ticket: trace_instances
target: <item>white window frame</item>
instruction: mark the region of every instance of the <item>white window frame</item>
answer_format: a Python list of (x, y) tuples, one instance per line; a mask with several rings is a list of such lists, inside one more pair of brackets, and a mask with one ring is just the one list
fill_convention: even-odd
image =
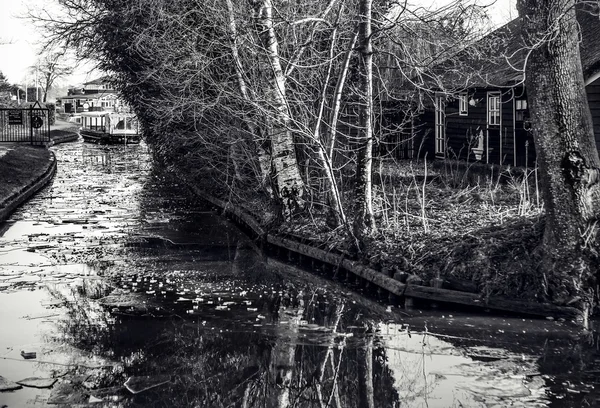
[(435, 98), (435, 152), (436, 156), (445, 156), (446, 138), (445, 97), (442, 95), (436, 95)]
[(499, 92), (489, 92), (487, 96), (487, 120), (488, 126), (501, 126), (501, 102), (500, 100), (501, 96)]
[(524, 121), (525, 117), (525, 112), (528, 108), (527, 101), (526, 99), (516, 99), (515, 102), (515, 121), (520, 121), (518, 122)]
[(459, 103), (459, 116), (468, 116), (468, 105), (469, 107), (468, 98), (468, 94), (466, 93), (460, 93), (458, 97)]

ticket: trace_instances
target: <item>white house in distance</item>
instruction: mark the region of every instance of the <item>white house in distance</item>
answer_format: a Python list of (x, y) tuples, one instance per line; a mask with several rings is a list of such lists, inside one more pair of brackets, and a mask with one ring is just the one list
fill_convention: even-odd
[(111, 86), (109, 82), (109, 77), (105, 76), (85, 83), (81, 87), (71, 88), (66, 96), (57, 98), (56, 106), (63, 109), (65, 113), (76, 113), (90, 111), (99, 111), (118, 112), (126, 109), (124, 102), (120, 99), (118, 94)]

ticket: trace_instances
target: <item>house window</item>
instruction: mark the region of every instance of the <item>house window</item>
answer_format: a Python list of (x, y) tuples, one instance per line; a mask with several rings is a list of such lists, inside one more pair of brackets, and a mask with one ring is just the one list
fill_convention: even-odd
[(519, 110), (526, 110), (527, 108), (527, 100), (516, 100), (516, 109)]
[(460, 94), (459, 95), (459, 115), (462, 116), (467, 116), (468, 114), (468, 105), (469, 107), (468, 100), (468, 96), (466, 93), (462, 93)]
[(488, 125), (495, 126), (500, 124), (501, 115), (500, 104), (500, 93), (488, 93)]
[(435, 99), (435, 154), (439, 156), (443, 156), (445, 152), (445, 139), (446, 135), (445, 128), (445, 101), (443, 96), (436, 96)]
[(515, 100), (515, 120), (518, 121), (524, 121), (525, 119), (525, 112), (527, 109), (527, 100), (523, 99), (521, 100)]

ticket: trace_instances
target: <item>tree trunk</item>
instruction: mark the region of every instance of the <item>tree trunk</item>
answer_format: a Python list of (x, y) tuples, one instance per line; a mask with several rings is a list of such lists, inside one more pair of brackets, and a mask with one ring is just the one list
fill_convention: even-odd
[(577, 305), (582, 312), (582, 324), (587, 325), (587, 316), (593, 301), (593, 290), (596, 271), (592, 263), (590, 247), (596, 244), (597, 222), (600, 208), (599, 173), (600, 162), (594, 139), (592, 120), (587, 100), (579, 51), (578, 26), (576, 19), (575, 0), (519, 0), (518, 5), (519, 13), (523, 20), (523, 33), (527, 44), (533, 47), (526, 68), (526, 86), (546, 213), (546, 225), (541, 249), (544, 259), (541, 266), (545, 285), (545, 293), (554, 303)]
[(257, 31), (269, 64), (271, 80), (270, 87), (267, 92), (267, 100), (273, 113), (271, 139), (271, 154), (274, 174), (273, 176), (277, 190), (278, 196), (283, 205), (284, 215), (289, 216), (305, 207), (303, 197), (305, 188), (298, 166), (293, 136), (290, 127), (290, 115), (286, 97), (286, 83), (281, 65), (278, 48), (278, 42), (273, 23), (273, 9), (272, 0), (251, 1), (255, 6), (257, 22)]
[(373, 131), (372, 127), (373, 107), (373, 91), (372, 52), (371, 36), (372, 32), (371, 28), (372, 0), (361, 0), (359, 10), (361, 20), (359, 30), (361, 53), (361, 100), (357, 158), (356, 209), (354, 228), (356, 237), (361, 239), (372, 234), (375, 230), (375, 225), (372, 204), (372, 167)]
[(337, 124), (338, 124), (341, 107), (341, 101), (347, 78), (351, 59), (358, 36), (357, 33), (352, 39), (350, 46), (345, 55), (344, 60), (339, 73), (338, 79), (334, 93), (333, 102), (331, 110), (329, 147), (329, 156), (333, 163), (334, 158), (337, 130)]

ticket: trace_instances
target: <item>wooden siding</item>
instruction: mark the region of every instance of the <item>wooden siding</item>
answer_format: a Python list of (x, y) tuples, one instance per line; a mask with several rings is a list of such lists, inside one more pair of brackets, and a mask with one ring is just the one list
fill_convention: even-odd
[(472, 150), (478, 143), (478, 135), (483, 132), (485, 142), (485, 124), (486, 120), (485, 93), (479, 90), (475, 90), (468, 93), (468, 100), (473, 101), (468, 105), (468, 114), (462, 117), (459, 113), (459, 100), (453, 98), (448, 100), (446, 107), (446, 130), (448, 158), (475, 161), (475, 156)]
[[(470, 90), (467, 95), (469, 102), (467, 115), (459, 115), (459, 98), (448, 98), (446, 104), (446, 136), (447, 140), (446, 153), (446, 158), (516, 166), (525, 166), (532, 167), (535, 163), (535, 151), (532, 134), (527, 130), (528, 111), (524, 112), (524, 120), (516, 120), (514, 99), (526, 99), (522, 88), (512, 89), (492, 89), (480, 88)], [(420, 117), (420, 124), (414, 129), (425, 141), (420, 156), (423, 157), (425, 151), (430, 158), (434, 153), (433, 135), (435, 119), (433, 109), (428, 109)], [(499, 92), (501, 102), (500, 125), (488, 125), (488, 92)], [(481, 134), (483, 138), (483, 150), (478, 161), (476, 152)], [(600, 100), (600, 85), (597, 93)]]
[(421, 113), (414, 122), (413, 132), (415, 136), (415, 142), (416, 156), (420, 158), (427, 158), (431, 160), (435, 159), (435, 130), (434, 126), (435, 122), (435, 112), (433, 108), (432, 109), (428, 109)]
[(375, 123), (376, 131), (379, 136), (379, 140), (375, 147), (377, 154), (381, 157), (391, 157), (397, 159), (411, 159), (415, 157), (419, 144), (413, 132), (414, 122), (414, 118), (411, 119), (411, 111), (405, 104), (385, 102), (381, 104), (382, 111), (381, 116), (376, 117)]
[(596, 143), (597, 148), (600, 150), (600, 78), (590, 84), (586, 87), (586, 91), (588, 99), (588, 102), (592, 116), (592, 118), (594, 125), (594, 131)]
[[(471, 161), (477, 161), (476, 149), (479, 144), (479, 138), (483, 136), (483, 151), (479, 161), (500, 164), (514, 165), (515, 161), (515, 150), (516, 136), (513, 120), (513, 95), (512, 90), (505, 90), (501, 91), (486, 89), (475, 89), (468, 92), (469, 107), (467, 115), (459, 115), (459, 99), (449, 99), (446, 110), (446, 118), (447, 128), (446, 133), (448, 140), (449, 153), (448, 157)], [(501, 99), (501, 120), (499, 125), (488, 125), (488, 95), (490, 91), (499, 92)]]

